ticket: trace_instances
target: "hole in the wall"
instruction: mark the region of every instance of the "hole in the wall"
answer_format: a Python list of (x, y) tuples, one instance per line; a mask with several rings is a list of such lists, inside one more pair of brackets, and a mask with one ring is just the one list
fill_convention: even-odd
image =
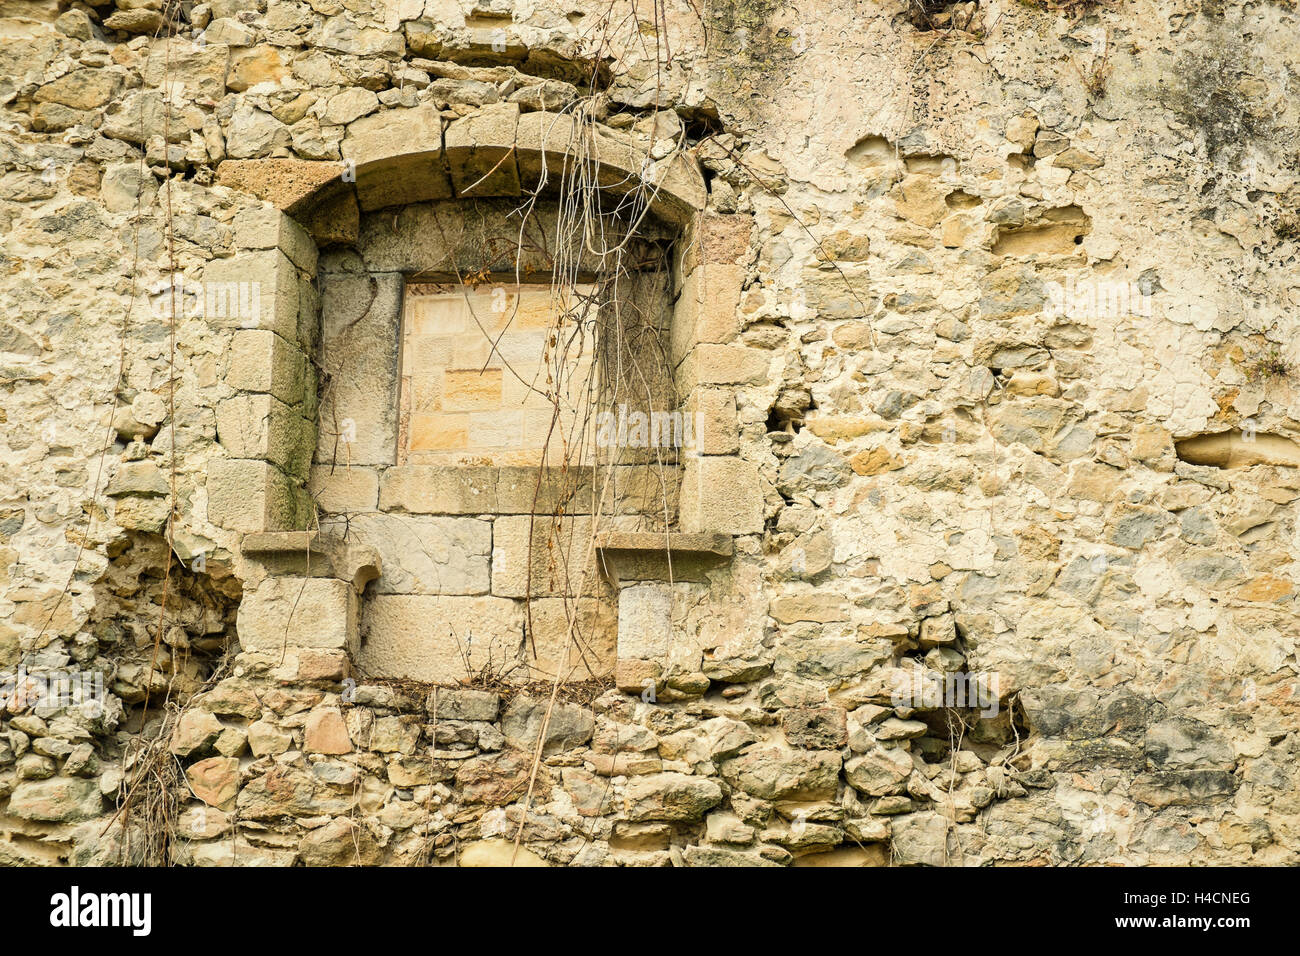
[(981, 198), (959, 189), (949, 194), (945, 198), (945, 202), (950, 208), (959, 209), (968, 209), (976, 207), (982, 204)]
[[(931, 726), (931, 734), (917, 739), (914, 745), (924, 763), (930, 765), (947, 763), (953, 759), (955, 738), (963, 738), (969, 728), (964, 725), (964, 717), (960, 712), (948, 710), (933, 712), (925, 722)], [(945, 736), (949, 720), (954, 728), (954, 738)]]
[(846, 158), (852, 162), (871, 166), (882, 165), (894, 159), (895, 153), (895, 148), (885, 137), (877, 135), (867, 135), (858, 140), (845, 154)]
[(692, 145), (713, 136), (721, 135), (725, 132), (723, 123), (716, 109), (701, 107), (689, 110), (679, 110), (678, 114), (683, 122), (687, 144)]
[(906, 19), (918, 30), (924, 32), (953, 29), (958, 30), (970, 30), (979, 11), (978, 2), (961, 2), (955, 3), (950, 0), (907, 0)]
[(783, 389), (769, 411), (766, 421), (766, 433), (777, 433), (796, 434), (802, 430), (806, 418), (817, 406), (810, 393), (803, 389)]
[(802, 422), (786, 419), (774, 409), (769, 413), (766, 423), (766, 431), (769, 433), (797, 433), (802, 426)]
[(1010, 699), (1008, 710), (1010, 721), (1010, 725), (1022, 742), (1034, 732), (1027, 712), (1018, 694)]

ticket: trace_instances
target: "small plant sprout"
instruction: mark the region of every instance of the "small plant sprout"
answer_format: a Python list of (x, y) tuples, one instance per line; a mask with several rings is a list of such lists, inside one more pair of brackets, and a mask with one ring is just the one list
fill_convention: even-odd
[(1102, 99), (1106, 94), (1109, 75), (1111, 68), (1108, 57), (1104, 54), (1094, 57), (1087, 67), (1081, 68), (1076, 65), (1076, 70), (1079, 74), (1086, 92), (1089, 103)]
[(1293, 210), (1288, 209), (1280, 212), (1273, 230), (1276, 237), (1282, 241), (1290, 241), (1300, 239), (1300, 214)]
[(1271, 380), (1284, 379), (1288, 378), (1292, 371), (1290, 363), (1284, 358), (1279, 347), (1274, 346), (1267, 351), (1258, 355), (1244, 366), (1244, 371), (1249, 382), (1267, 382)]

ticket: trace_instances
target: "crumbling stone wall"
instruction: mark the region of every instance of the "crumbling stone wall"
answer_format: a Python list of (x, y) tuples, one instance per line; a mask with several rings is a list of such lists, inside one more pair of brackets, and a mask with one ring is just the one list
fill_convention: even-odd
[[(96, 0), (87, 4), (0, 2), (0, 217), (6, 238), (0, 352), (0, 668), (39, 689), (58, 673), (101, 675), (74, 695), (7, 694), (0, 730), (0, 861), (355, 864), (501, 861), (570, 864), (1295, 863), (1298, 423), (1295, 302), (1295, 14), (1285, 6), (960, 4), (916, 19), (903, 4), (670, 3), (660, 24), (604, 16), (605, 4), (507, 4), (452, 0)], [(608, 196), (649, 195), (646, 228), (671, 245), (669, 364), (676, 396), (702, 419), (703, 454), (683, 461), (665, 520), (609, 524), (594, 554), (617, 611), (586, 615), (610, 666), (550, 697), (550, 684), (374, 679), (362, 640), (400, 564), (329, 519), (371, 509), (418, 514), (441, 545), (447, 521), (520, 522), (535, 509), (505, 471), (421, 473), (325, 457), (330, 285), (366, 236), (434, 204), (518, 201), (575, 142), (546, 135), (567, 115)], [(404, 654), (440, 653), (442, 619), (491, 616), (434, 593)], [(393, 416), (367, 373), (347, 386)], [(582, 608), (560, 600), (555, 635)]]

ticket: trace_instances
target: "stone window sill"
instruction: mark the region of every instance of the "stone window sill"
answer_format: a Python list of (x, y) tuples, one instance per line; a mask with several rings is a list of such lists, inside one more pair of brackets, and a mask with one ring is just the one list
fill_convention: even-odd
[(369, 582), (378, 578), (382, 570), (380, 555), (373, 547), (351, 544), (335, 536), (314, 531), (271, 531), (246, 534), (241, 544), (242, 553), (278, 574), (294, 574), (310, 576), (330, 576), (350, 582), (360, 594)]
[(727, 534), (707, 532), (688, 533), (680, 532), (608, 532), (598, 536), (596, 544), (599, 564), (604, 574), (616, 585), (623, 581), (704, 581), (706, 571), (725, 564), (731, 559), (734, 549), (732, 537)]

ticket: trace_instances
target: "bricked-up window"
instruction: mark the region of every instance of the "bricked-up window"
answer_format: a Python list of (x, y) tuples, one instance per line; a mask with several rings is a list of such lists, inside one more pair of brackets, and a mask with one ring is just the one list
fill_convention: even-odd
[(582, 308), (583, 299), (595, 294), (589, 285), (561, 292), (549, 285), (484, 283), (471, 290), (461, 285), (412, 282), (406, 286), (402, 321), (400, 403), (397, 460), (399, 464), (529, 466), (563, 461), (565, 441), (581, 430), (585, 397), (594, 393), (591, 340), (575, 327), (583, 322), (594, 326), (594, 308)]

